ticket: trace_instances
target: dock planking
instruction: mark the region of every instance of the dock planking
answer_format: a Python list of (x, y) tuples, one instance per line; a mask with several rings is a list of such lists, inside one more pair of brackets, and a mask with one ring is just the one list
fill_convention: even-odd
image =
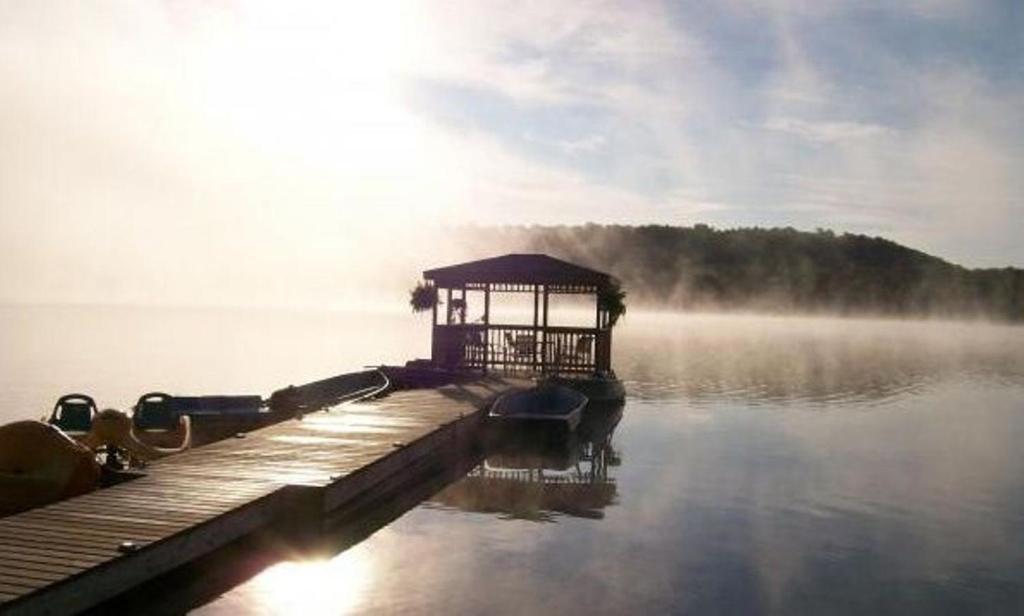
[[(262, 528), (277, 524), (316, 533), (328, 514), (357, 502), (380, 486), (400, 480), (405, 473), (429, 465), (451, 463), (472, 441), (483, 410), (496, 395), (527, 384), (520, 380), (492, 377), (468, 383), (425, 390), (399, 391), (373, 401), (344, 405), (194, 449), (151, 463), (141, 478), (0, 520), (0, 613), (64, 613), (81, 611)], [(119, 547), (129, 542), (135, 549), (124, 553)]]

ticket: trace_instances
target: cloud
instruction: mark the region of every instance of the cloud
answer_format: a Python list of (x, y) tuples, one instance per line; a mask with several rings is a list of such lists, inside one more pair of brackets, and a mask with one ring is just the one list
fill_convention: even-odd
[(901, 2), (891, 2), (887, 0), (728, 0), (724, 3), (736, 12), (755, 12), (767, 14), (813, 17), (844, 15), (864, 11), (900, 14), (921, 18), (958, 18), (977, 13), (979, 3), (968, 0), (905, 0)]
[(700, 48), (685, 33), (672, 27), (664, 9), (653, 4), (640, 11), (630, 2), (509, 2), (485, 3), (458, 1), (443, 3), (444, 11), (434, 2), (417, 3), (414, 18), (425, 33), (412, 51), (411, 71), (420, 76), (496, 91), (524, 104), (618, 104), (629, 100), (630, 86), (662, 75), (666, 63), (692, 60), (700, 56)]
[(812, 142), (821, 143), (837, 143), (845, 141), (867, 139), (887, 134), (890, 130), (877, 124), (845, 121), (816, 122), (793, 118), (780, 117), (770, 119), (764, 123), (764, 128), (797, 136)]
[(974, 31), (998, 32), (998, 14), (956, 2), (901, 5), (739, 1), (721, 5), (661, 5), (618, 2), (425, 2), (333, 3), (133, 4), (8, 3), (0, 6), (0, 167), (0, 236), (9, 256), (0, 267), (0, 296), (107, 295), (111, 285), (126, 297), (174, 296), (195, 288), (241, 297), (273, 277), (276, 295), (285, 295), (296, 270), (308, 280), (290, 294), (324, 297), (323, 281), (341, 277), (347, 263), (374, 249), (374, 233), (455, 222), (649, 222), (826, 226), (887, 235), (968, 264), (1024, 263), (1024, 248), (1019, 247), (1022, 149), (1022, 77), (998, 63), (1013, 61), (999, 41), (977, 41)]

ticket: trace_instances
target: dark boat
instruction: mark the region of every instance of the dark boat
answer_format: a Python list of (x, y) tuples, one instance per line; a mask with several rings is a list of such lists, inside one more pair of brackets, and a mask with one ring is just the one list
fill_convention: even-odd
[(503, 428), (540, 429), (564, 433), (573, 431), (579, 425), (583, 409), (588, 403), (588, 397), (570, 388), (556, 385), (543, 385), (530, 389), (507, 393), (496, 400), (489, 411), (488, 418), (490, 422)]
[(160, 392), (153, 392), (141, 396), (133, 410), (133, 431), (142, 442), (155, 447), (169, 447), (182, 441), (180, 434), (182, 425), (188, 425), (191, 432), (191, 446), (198, 446), (270, 425), (288, 418), (269, 411), (259, 395), (175, 396)]
[(429, 360), (409, 360), (404, 366), (381, 365), (378, 369), (384, 372), (395, 390), (441, 387), (452, 383), (467, 382), (480, 377), (478, 373), (448, 369), (435, 365)]
[(389, 388), (389, 380), (378, 369), (345, 374), (298, 386), (290, 386), (274, 392), (266, 402), (258, 395), (175, 396), (157, 392), (142, 396), (134, 408), (133, 421), (136, 434), (142, 441), (154, 446), (167, 446), (180, 441), (179, 430), (182, 416), (190, 419), (192, 446), (198, 446), (275, 424), (300, 415), (343, 403), (380, 395)]
[(612, 370), (584, 376), (572, 376), (560, 375), (547, 377), (543, 382), (544, 384), (557, 385), (567, 387), (586, 395), (592, 403), (619, 403), (625, 400), (625, 387)]
[(319, 410), (342, 403), (379, 396), (392, 388), (391, 382), (385, 373), (376, 368), (363, 371), (343, 374), (298, 386), (292, 385), (272, 393), (267, 403), (269, 410), (276, 413), (282, 413), (290, 416)]

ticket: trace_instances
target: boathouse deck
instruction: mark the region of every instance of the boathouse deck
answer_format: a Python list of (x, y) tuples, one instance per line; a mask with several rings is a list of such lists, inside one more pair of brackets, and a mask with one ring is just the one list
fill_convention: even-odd
[(318, 531), (326, 515), (410, 474), (448, 463), (473, 441), (482, 412), (497, 394), (526, 385), (525, 381), (492, 377), (469, 383), (427, 390), (398, 391), (375, 401), (345, 405), (168, 457), (148, 466), (145, 477), (0, 520), (0, 613), (66, 613), (84, 610), (270, 524)]

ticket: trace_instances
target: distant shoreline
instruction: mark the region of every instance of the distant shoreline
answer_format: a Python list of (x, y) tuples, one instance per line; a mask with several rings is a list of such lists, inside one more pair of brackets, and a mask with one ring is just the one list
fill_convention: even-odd
[(969, 269), (883, 238), (821, 230), (809, 232), (788, 228), (739, 228), (722, 230), (699, 224), (691, 227), (602, 225), (591, 224), (575, 226), (458, 227), (455, 234), (473, 256), (503, 251), (545, 253), (613, 273), (620, 278), (632, 304), (676, 310), (720, 310), (772, 314), (793, 312), (812, 315), (985, 319), (1016, 323), (1024, 320), (1024, 269), (1014, 267)]

